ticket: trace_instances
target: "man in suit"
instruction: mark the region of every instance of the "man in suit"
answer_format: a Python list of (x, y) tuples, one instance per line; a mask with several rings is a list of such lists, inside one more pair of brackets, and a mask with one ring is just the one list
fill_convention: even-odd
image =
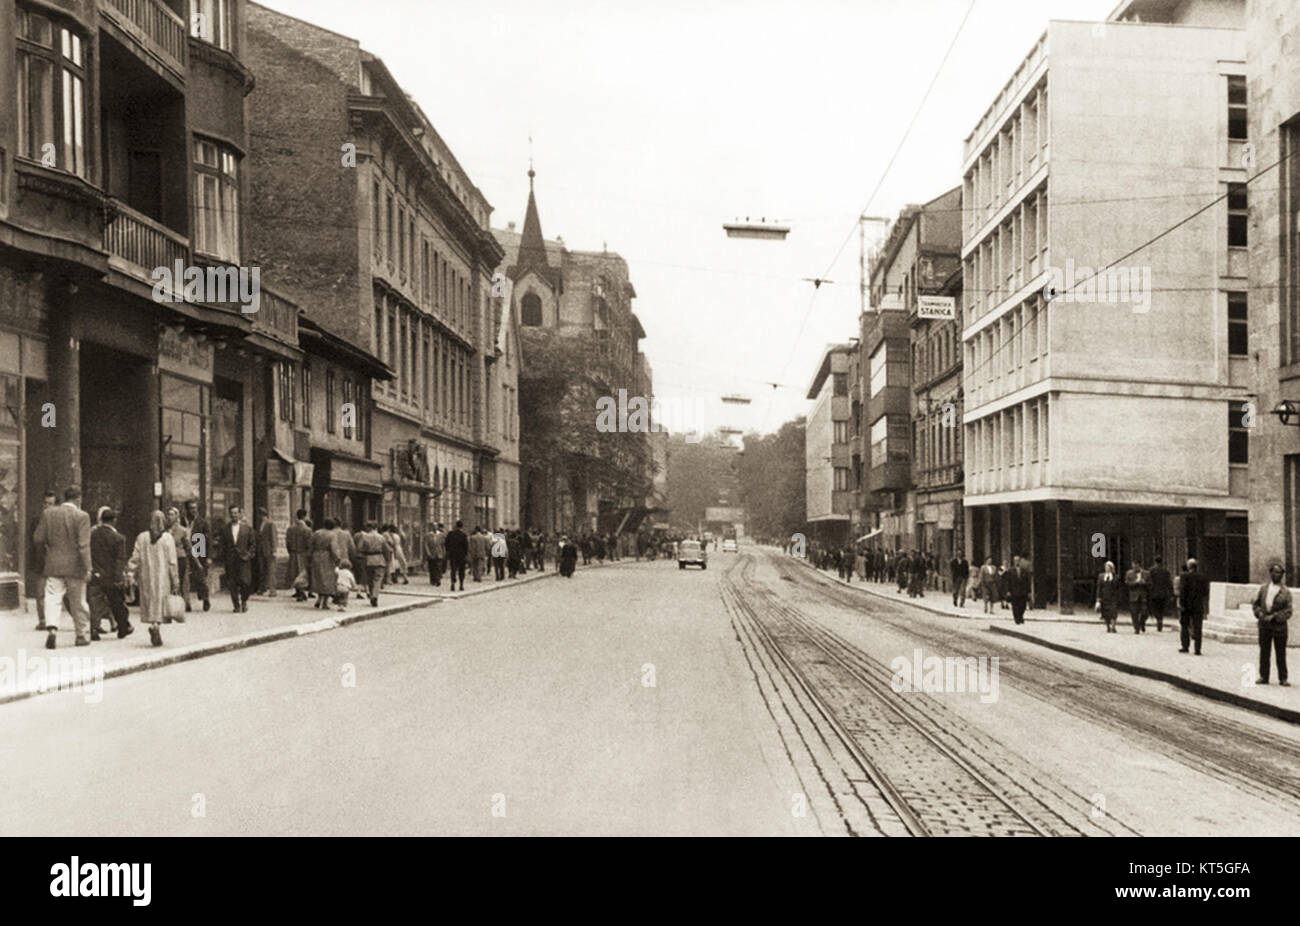
[(92, 572), (88, 593), (91, 616), (91, 640), (98, 640), (103, 632), (103, 621), (107, 617), (111, 629), (116, 629), (119, 640), (134, 632), (129, 622), (129, 612), (125, 602), (125, 569), (128, 560), (126, 539), (115, 527), (116, 513), (107, 506), (99, 511), (99, 523), (90, 533)]
[(462, 521), (456, 520), (454, 529), (448, 533), (445, 542), (445, 548), (449, 565), (449, 569), (452, 591), (456, 589), (457, 578), (460, 583), (460, 590), (464, 591), (464, 581), (466, 570), (466, 561), (468, 554), (468, 538), (463, 529)]
[[(305, 509), (299, 509), (296, 513), (294, 523), (287, 528), (285, 534), (285, 543), (289, 558), (289, 572), (292, 580), (296, 580), (298, 576), (309, 569), (309, 544), (312, 531), (306, 522), (307, 513)], [(300, 588), (295, 584), (294, 589), (294, 601), (307, 601), (306, 587)]]
[(440, 587), (442, 577), (446, 562), (446, 534), (442, 523), (430, 524), (431, 530), (426, 533), (424, 543), (429, 575), (432, 585)]
[(226, 573), (226, 578), (234, 607), (234, 613), (246, 613), (252, 582), (252, 565), (256, 555), (257, 545), (253, 530), (242, 518), (242, 510), (237, 504), (229, 507), (229, 523), (222, 529), (221, 544)]
[(966, 588), (970, 573), (970, 564), (963, 554), (951, 559), (950, 566), (950, 573), (953, 586), (953, 606), (964, 607), (966, 596)]
[(481, 582), (486, 569), (490, 553), (490, 542), (486, 530), (481, 525), (477, 525), (468, 539), (469, 547), (470, 569), (474, 582)]
[(1010, 602), (1014, 620), (1016, 624), (1023, 624), (1027, 601), (1030, 593), (1030, 576), (1022, 561), (1021, 556), (1013, 556), (1013, 565), (1002, 577), (1005, 590), (1005, 596)]
[(1194, 643), (1194, 653), (1200, 656), (1202, 645), (1202, 624), (1209, 605), (1209, 580), (1199, 572), (1197, 561), (1193, 558), (1187, 561), (1187, 571), (1181, 576), (1180, 589), (1180, 652), (1185, 653), (1189, 652), (1189, 642)]
[[(45, 603), (44, 548), (35, 542), (35, 533), (41, 523), (41, 515), (36, 515), (29, 524), (27, 536), (29, 544), (28, 570), (38, 576), (35, 593), (38, 622), (35, 629), (39, 631), (47, 629), (45, 617)], [(57, 497), (54, 491), (48, 489), (44, 494), (43, 509), (49, 509), (57, 505)]]
[(34, 537), (36, 545), (44, 549), (45, 599), (47, 636), (46, 649), (56, 649), (56, 635), (61, 619), (65, 594), (73, 617), (77, 646), (90, 645), (90, 622), (86, 599), (86, 584), (92, 573), (90, 546), (90, 518), (80, 507), (81, 489), (73, 485), (65, 491), (63, 504), (45, 509)]
[(1256, 684), (1267, 685), (1269, 681), (1270, 667), (1270, 646), (1275, 648), (1279, 683), (1283, 686), (1289, 686), (1286, 657), (1288, 623), (1292, 610), (1291, 593), (1284, 583), (1284, 569), (1280, 562), (1274, 561), (1269, 567), (1269, 581), (1261, 585), (1254, 600), (1253, 612), (1258, 622), (1258, 637), (1260, 650), (1259, 673)]
[(1144, 633), (1147, 620), (1150, 580), (1150, 574), (1142, 568), (1140, 562), (1135, 559), (1125, 575), (1125, 583), (1128, 595), (1132, 625), (1135, 633)]
[(1160, 557), (1156, 557), (1152, 569), (1148, 572), (1149, 582), (1149, 612), (1156, 618), (1158, 632), (1162, 632), (1165, 610), (1174, 598), (1174, 590), (1172, 577), (1168, 570), (1164, 568)]
[[(209, 521), (199, 514), (197, 501), (192, 500), (184, 502), (185, 522), (190, 531), (191, 546), (188, 551), (177, 550), (177, 556), (186, 555), (191, 558), (191, 568), (190, 577), (203, 604), (204, 612), (210, 610), (210, 594), (208, 584), (208, 547), (211, 541)], [(196, 546), (201, 550), (201, 556), (195, 552)]]
[(257, 581), (258, 593), (274, 597), (276, 593), (276, 584), (274, 572), (277, 541), (275, 524), (269, 517), (268, 509), (261, 507), (257, 511), (260, 522), (257, 545), (257, 553), (258, 577)]

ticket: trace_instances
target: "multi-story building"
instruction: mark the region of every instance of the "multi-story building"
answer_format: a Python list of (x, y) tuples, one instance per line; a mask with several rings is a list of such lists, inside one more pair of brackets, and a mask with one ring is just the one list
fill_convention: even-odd
[[(497, 395), (489, 389), (489, 370), (495, 361), (499, 319), (490, 308), (491, 276), (503, 253), (489, 229), (490, 206), (415, 102), (400, 88), (380, 59), (364, 51), (357, 41), (254, 4), (249, 4), (249, 60), (258, 78), (249, 116), (256, 140), (251, 245), (264, 264), (286, 280), (311, 317), (327, 329), (374, 354), (396, 374), (394, 380), (375, 382), (371, 395), (343, 395), (343, 404), (360, 409), (372, 403), (365, 498), (350, 511), (350, 528), (371, 517), (396, 524), (408, 539), (407, 554), (418, 558), (423, 526), (433, 520), (487, 524), (499, 501), (492, 498), (498, 447), (487, 421)], [(319, 447), (313, 461), (322, 464), (328, 451)]]
[[(631, 306), (636, 295), (625, 260), (613, 251), (575, 251), (543, 238), (533, 184), (536, 172), (529, 168), (530, 190), (522, 233), (512, 226), (494, 232), (506, 253), (505, 265), (518, 315), (522, 364), (520, 375), (521, 458), (523, 487), (522, 521), (549, 534), (561, 531), (635, 533), (648, 512), (653, 460), (648, 431), (649, 419), (624, 427), (622, 410), (635, 398), (652, 399), (637, 392), (648, 387), (648, 369), (638, 368), (638, 346), (646, 334)], [(608, 431), (597, 426), (597, 400), (610, 398), (620, 405), (619, 426)]]
[(1285, 401), (1292, 403), (1286, 410), (1300, 409), (1300, 55), (1300, 6), (1285, 0), (1259, 0), (1246, 6), (1246, 85), (1237, 89), (1237, 107), (1244, 102), (1247, 116), (1244, 134), (1252, 146), (1247, 172), (1260, 178), (1249, 186), (1249, 285), (1241, 289), (1229, 320), (1230, 351), (1257, 362), (1266, 375), (1260, 375), (1257, 426), (1250, 432), (1251, 492), (1250, 544), (1252, 580), (1260, 581), (1271, 559), (1284, 560), (1289, 584), (1300, 582), (1300, 428), (1300, 417), (1288, 412), (1286, 421), (1263, 414)]
[(513, 295), (513, 283), (499, 271), (493, 281), (492, 298), (493, 314), (499, 321), (495, 358), (488, 368), (488, 395), (494, 398), (487, 405), (487, 429), (499, 451), (495, 464), (494, 507), (489, 519), (493, 528), (517, 529), (521, 527), (522, 486), (520, 460), (519, 374), (522, 363), (520, 348), (517, 308)]
[(281, 283), (249, 257), (247, 207), (250, 189), (245, 99), (250, 90), (244, 0), (84, 0), (62, 3), (23, 0), (0, 4), (0, 385), (6, 399), (0, 438), (0, 607), (18, 606), (31, 553), (26, 545), (45, 490), (81, 484), (87, 511), (107, 504), (121, 511), (119, 526), (129, 536), (145, 527), (152, 509), (193, 500), (219, 527), (229, 503), (252, 508), (264, 483), (258, 462), (267, 445), (264, 384), (275, 363), (298, 360), (296, 307), (270, 290)]
[(1249, 200), (1242, 154), (1249, 140), (1239, 103), (1245, 71), (1245, 40), (1233, 4), (1205, 0), (1125, 2), (1106, 23), (1051, 22), (964, 142), (963, 195), (964, 453), (968, 550), (975, 559), (1030, 555), (1038, 602), (1091, 602), (1093, 580), (1107, 558), (1122, 571), (1132, 562), (1198, 556), (1211, 579), (1240, 580), (1248, 568), (1249, 450), (1246, 425), (1255, 388), (1250, 357), (1239, 356), (1234, 326), (1248, 282)]
[(867, 524), (874, 520), (879, 544), (886, 549), (920, 549), (947, 561), (961, 535), (961, 443), (958, 434), (961, 385), (960, 331), (951, 291), (960, 280), (961, 190), (957, 187), (928, 202), (904, 208), (871, 258), (870, 282), (872, 310), (861, 316), (860, 367), (866, 479), (860, 499)]
[(851, 342), (827, 346), (805, 396), (814, 403), (806, 418), (805, 445), (805, 492), (809, 539), (826, 547), (842, 547), (851, 541), (853, 499), (856, 491), (852, 455), (852, 407), (849, 384), (850, 359), (856, 348)]

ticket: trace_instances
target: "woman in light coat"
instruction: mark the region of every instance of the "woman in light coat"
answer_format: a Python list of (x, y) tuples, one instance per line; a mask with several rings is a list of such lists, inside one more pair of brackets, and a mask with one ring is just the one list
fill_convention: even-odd
[(317, 595), (316, 608), (327, 609), (331, 599), (337, 595), (337, 584), (336, 567), (341, 563), (337, 551), (337, 542), (334, 535), (336, 522), (332, 519), (325, 518), (321, 527), (314, 531), (309, 540), (310, 572), (310, 593)]
[(171, 533), (167, 530), (165, 515), (157, 509), (151, 513), (149, 528), (137, 535), (132, 556), (127, 567), (128, 574), (134, 577), (139, 589), (142, 621), (148, 624), (152, 646), (162, 646), (160, 626), (166, 615), (168, 594), (179, 594), (179, 573), (176, 546)]

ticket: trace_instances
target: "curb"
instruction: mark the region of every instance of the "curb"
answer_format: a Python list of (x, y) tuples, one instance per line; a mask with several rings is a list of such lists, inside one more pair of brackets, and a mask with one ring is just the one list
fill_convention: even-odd
[(438, 604), (439, 600), (426, 598), (416, 602), (390, 606), (377, 610), (327, 617), (313, 622), (276, 627), (200, 643), (154, 655), (139, 657), (104, 667), (101, 674), (81, 675), (71, 678), (60, 677), (56, 685), (48, 687), (37, 686), (0, 695), (0, 704), (6, 704), (47, 693), (81, 688), (88, 682), (98, 682), (246, 648), (336, 629)]
[(989, 626), (988, 631), (1012, 637), (1112, 668), (1123, 673), (1164, 682), (1203, 697), (1276, 718), (1292, 724), (1300, 724), (1300, 711), (1275, 705), (1226, 690), (1196, 682), (1164, 671), (1131, 664), (1075, 647), (1044, 640), (1011, 629)]

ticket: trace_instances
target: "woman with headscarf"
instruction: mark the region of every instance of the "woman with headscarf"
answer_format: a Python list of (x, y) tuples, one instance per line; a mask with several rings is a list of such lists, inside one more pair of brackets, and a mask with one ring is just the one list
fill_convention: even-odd
[(166, 518), (161, 510), (151, 512), (149, 528), (137, 535), (132, 556), (127, 567), (127, 572), (134, 577), (139, 589), (141, 620), (148, 625), (152, 646), (162, 646), (160, 626), (166, 615), (168, 594), (177, 594), (179, 589), (179, 574), (177, 553), (173, 535), (167, 530)]
[(310, 593), (317, 595), (316, 608), (327, 609), (332, 598), (337, 595), (336, 568), (339, 564), (340, 560), (337, 554), (337, 542), (335, 534), (336, 523), (333, 519), (327, 518), (322, 521), (322, 526), (313, 532), (309, 541), (310, 573)]
[[(191, 563), (191, 530), (183, 523), (179, 508), (172, 506), (167, 509), (165, 516), (166, 526), (173, 539), (176, 549), (181, 589), (180, 593), (185, 601), (185, 609), (187, 613), (192, 611), (190, 585)], [(179, 622), (184, 622), (184, 617), (178, 617)]]
[(1103, 571), (1098, 577), (1096, 587), (1096, 607), (1107, 627), (1107, 632), (1116, 632), (1116, 624), (1118, 613), (1121, 584), (1118, 580), (1113, 562), (1106, 560)]

